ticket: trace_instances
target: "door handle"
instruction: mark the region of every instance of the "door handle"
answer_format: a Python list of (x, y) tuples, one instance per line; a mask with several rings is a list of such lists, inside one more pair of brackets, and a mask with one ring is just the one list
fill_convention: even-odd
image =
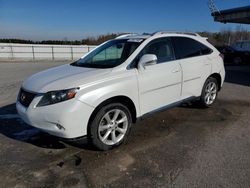
[(175, 73), (180, 72), (180, 69), (178, 68), (176, 68), (172, 70), (172, 73)]

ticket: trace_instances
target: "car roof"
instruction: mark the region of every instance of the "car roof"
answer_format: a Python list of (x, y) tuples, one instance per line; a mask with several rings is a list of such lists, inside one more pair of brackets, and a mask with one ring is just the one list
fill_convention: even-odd
[(191, 32), (172, 31), (160, 31), (150, 34), (146, 33), (148, 34), (135, 34), (137, 33), (124, 34), (117, 37), (116, 39), (146, 39), (152, 37), (154, 37), (158, 38), (156, 37), (167, 36), (181, 36), (198, 37), (202, 37), (199, 34)]
[(150, 35), (145, 35), (141, 34), (143, 35), (137, 34), (132, 33), (130, 34), (126, 34), (116, 37), (116, 39), (146, 39), (152, 36)]

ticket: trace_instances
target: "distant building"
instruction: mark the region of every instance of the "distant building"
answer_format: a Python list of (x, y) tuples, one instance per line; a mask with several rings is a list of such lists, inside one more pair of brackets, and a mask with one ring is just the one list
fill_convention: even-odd
[(250, 6), (246, 6), (244, 7), (235, 8), (231, 9), (223, 10), (219, 11), (219, 10), (214, 11), (213, 10), (211, 15), (213, 16), (215, 21), (217, 22), (228, 23), (235, 23), (246, 24), (250, 24)]

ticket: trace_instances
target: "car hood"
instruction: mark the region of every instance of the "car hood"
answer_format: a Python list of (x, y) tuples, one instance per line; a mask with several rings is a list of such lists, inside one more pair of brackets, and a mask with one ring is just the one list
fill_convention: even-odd
[(112, 71), (110, 70), (112, 69), (105, 69), (87, 68), (68, 65), (64, 65), (52, 68), (49, 69), (41, 72), (39, 72), (31, 76), (24, 81), (22, 85), (23, 88), (29, 91), (40, 93), (44, 93), (50, 91), (56, 90), (67, 89), (82, 86), (85, 84), (89, 83), (98, 79), (102, 79), (103, 75), (107, 74)]

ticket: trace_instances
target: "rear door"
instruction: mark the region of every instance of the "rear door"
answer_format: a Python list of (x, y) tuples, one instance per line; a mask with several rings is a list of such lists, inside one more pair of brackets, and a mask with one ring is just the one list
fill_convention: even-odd
[(211, 61), (208, 54), (212, 53), (212, 50), (203, 44), (191, 38), (185, 37), (173, 37), (172, 39), (174, 44), (174, 48), (176, 53), (177, 59), (179, 59), (180, 64), (183, 72), (182, 83), (182, 91), (181, 98), (184, 99), (194, 96), (200, 96), (202, 89), (204, 83), (208, 76), (210, 75), (212, 66)]

